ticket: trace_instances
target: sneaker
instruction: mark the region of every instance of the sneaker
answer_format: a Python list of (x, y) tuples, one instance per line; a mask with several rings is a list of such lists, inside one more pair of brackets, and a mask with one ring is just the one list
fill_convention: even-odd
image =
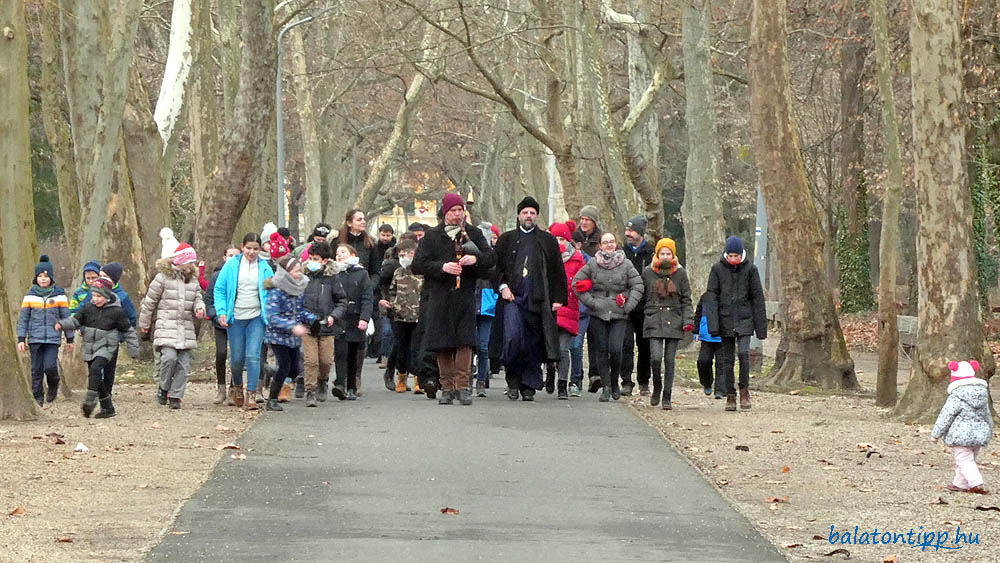
[(525, 389), (521, 391), (521, 395), (522, 401), (530, 402), (534, 401), (535, 389)]
[(318, 382), (316, 394), (316, 400), (320, 402), (325, 402), (328, 397), (328, 385), (326, 381)]
[(506, 394), (509, 400), (514, 401), (518, 400), (519, 396), (519, 392), (517, 389), (509, 388), (506, 392)]
[[(703, 390), (705, 395), (707, 396), (711, 396), (712, 394), (712, 388), (710, 387), (705, 387)], [(718, 396), (717, 396), (716, 398), (722, 398)]]
[(342, 401), (347, 399), (347, 394), (343, 385), (338, 384), (333, 387), (332, 391), (332, 395), (338, 399)]
[(317, 407), (317, 402), (316, 393), (313, 391), (307, 391), (305, 394), (305, 407)]
[(454, 402), (454, 391), (441, 390), (441, 396), (438, 400), (438, 405), (452, 405)]
[(475, 386), (475, 391), (476, 397), (484, 398), (487, 397), (485, 385), (485, 381), (477, 380)]
[(989, 491), (985, 489), (981, 484), (980, 486), (976, 486), (969, 488), (966, 492), (977, 494), (985, 495), (989, 494)]
[(569, 393), (570, 397), (578, 397), (581, 395), (581, 391), (580, 387), (574, 382), (569, 383)]
[(650, 389), (648, 384), (640, 384), (640, 396), (644, 397), (649, 396), (650, 392)]
[(279, 412), (284, 410), (280, 403), (279, 399), (268, 399), (266, 406), (266, 410)]
[(433, 380), (428, 380), (426, 384), (423, 389), (425, 396), (429, 399), (435, 399), (438, 389), (437, 382)]
[(357, 391), (352, 389), (348, 389), (346, 399), (350, 401), (352, 401), (357, 400), (358, 396)]
[(306, 392), (305, 389), (304, 377), (297, 377), (295, 380), (294, 394), (295, 398), (300, 399), (304, 398)]
[(175, 398), (170, 398), (168, 399), (169, 403), (169, 409), (173, 410), (177, 410), (181, 409), (181, 399)]
[[(619, 395), (628, 397), (631, 396), (634, 390), (634, 383), (630, 382), (626, 382), (621, 384), (620, 388)], [(614, 389), (612, 392), (613, 396), (615, 395)], [(620, 397), (612, 397), (616, 400)]]
[(466, 388), (458, 391), (458, 398), (461, 405), (467, 406), (473, 404), (472, 392)]
[(110, 396), (99, 400), (100, 407), (100, 411), (93, 416), (96, 418), (110, 418), (117, 415)]
[(662, 405), (662, 410), (672, 410), (672, 406), (670, 401), (664, 401)]

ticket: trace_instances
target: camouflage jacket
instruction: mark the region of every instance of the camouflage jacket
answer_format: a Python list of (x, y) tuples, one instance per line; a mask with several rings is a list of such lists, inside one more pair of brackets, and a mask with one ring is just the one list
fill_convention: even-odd
[(404, 268), (400, 267), (395, 272), (389, 287), (388, 296), (392, 306), (393, 318), (400, 322), (418, 322), (419, 308), (422, 277), (413, 273), (411, 268)]

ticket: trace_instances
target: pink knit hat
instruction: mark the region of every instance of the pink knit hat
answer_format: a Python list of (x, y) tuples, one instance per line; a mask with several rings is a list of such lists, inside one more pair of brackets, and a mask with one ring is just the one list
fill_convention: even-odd
[(951, 373), (950, 381), (953, 383), (957, 381), (969, 378), (976, 378), (976, 373), (975, 372), (979, 370), (980, 364), (975, 360), (971, 360), (967, 362), (965, 361), (957, 362), (953, 361), (948, 364), (948, 367)]

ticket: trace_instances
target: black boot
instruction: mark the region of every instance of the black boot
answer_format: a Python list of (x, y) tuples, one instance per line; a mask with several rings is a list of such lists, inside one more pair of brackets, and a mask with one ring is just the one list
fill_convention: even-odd
[(92, 414), (98, 403), (98, 391), (88, 390), (84, 401), (81, 408), (84, 417), (89, 418)]
[(569, 398), (567, 381), (563, 380), (558, 380), (558, 400), (568, 400)]
[(269, 399), (266, 404), (266, 410), (271, 411), (275, 411), (279, 412), (284, 410), (280, 404), (277, 398)]
[(613, 400), (619, 400), (623, 393), (620, 387), (619, 380), (617, 376), (611, 376), (611, 396)]
[(659, 365), (651, 366), (651, 377), (653, 385), (653, 389), (650, 398), (650, 406), (657, 406), (660, 401), (660, 397), (662, 390), (662, 378)]
[(168, 404), (167, 390), (161, 389), (163, 388), (158, 388), (157, 395), (156, 399), (159, 405), (164, 406)]
[(424, 393), (428, 399), (435, 399), (438, 391), (438, 382), (433, 378), (428, 378), (423, 388)]
[(612, 391), (611, 378), (607, 375), (603, 375), (600, 377), (601, 383), (602, 393), (599, 399), (600, 402), (607, 402), (611, 399)]
[(441, 396), (438, 400), (438, 405), (452, 405), (454, 402), (454, 397), (455, 391), (443, 390), (441, 392)]
[(347, 394), (343, 384), (335, 384), (332, 391), (332, 395), (338, 399), (342, 401), (347, 399)]
[(45, 397), (45, 402), (50, 403), (54, 402), (57, 398), (58, 394), (59, 384), (58, 378), (54, 384), (49, 384), (47, 390)]
[(304, 377), (300, 376), (295, 379), (294, 397), (300, 399), (305, 396), (305, 388)]
[(662, 410), (672, 410), (672, 400), (671, 402), (672, 389), (668, 387), (665, 387), (662, 392)]
[(114, 417), (116, 413), (110, 396), (100, 399), (100, 411), (93, 417), (98, 418), (109, 418)]
[(603, 387), (604, 387), (603, 378), (595, 377), (591, 377), (589, 381), (588, 392), (595, 393)]
[(468, 389), (462, 389), (458, 391), (458, 399), (461, 404), (466, 406), (471, 405), (473, 401), (472, 396), (472, 392)]
[(181, 399), (175, 398), (169, 398), (168, 403), (169, 401), (169, 408), (174, 410), (178, 410), (181, 409)]
[(532, 388), (523, 388), (520, 390), (521, 394), (522, 401), (526, 401), (530, 402), (534, 401), (534, 397), (536, 390)]
[(553, 363), (546, 363), (546, 377), (544, 387), (547, 394), (551, 394), (555, 391), (556, 369), (556, 365)]

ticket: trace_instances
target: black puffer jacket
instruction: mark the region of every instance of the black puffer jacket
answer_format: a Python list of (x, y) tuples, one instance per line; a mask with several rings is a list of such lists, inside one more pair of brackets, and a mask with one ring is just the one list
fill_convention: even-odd
[(374, 283), (365, 269), (359, 265), (350, 267), (337, 275), (337, 279), (342, 286), (347, 298), (347, 305), (346, 312), (342, 317), (338, 318), (336, 324), (339, 331), (344, 332), (345, 342), (365, 342), (366, 334), (357, 327), (360, 320), (371, 321), (373, 311)]
[[(371, 237), (365, 232), (355, 235), (348, 231), (343, 233), (344, 238), (335, 242), (335, 244), (347, 244), (354, 248), (359, 259), (359, 265), (364, 268), (372, 279), (373, 283), (377, 282), (382, 260), (382, 257), (379, 252), (377, 241)], [(365, 244), (366, 239), (371, 242), (371, 247)], [(340, 241), (345, 239), (345, 243)]]
[[(306, 310), (317, 316), (317, 320), (311, 327), (311, 335), (316, 336), (338, 336), (344, 332), (344, 327), (339, 324), (340, 319), (346, 315), (348, 306), (348, 298), (340, 280), (337, 277), (343, 266), (331, 259), (323, 269), (315, 273), (306, 273), (310, 281), (303, 295)], [(336, 322), (333, 326), (327, 326), (326, 321), (328, 316), (333, 316)]]
[[(644, 239), (638, 249), (633, 249), (630, 244), (625, 244), (624, 249), (626, 258), (632, 263), (636, 270), (641, 275), (652, 262), (654, 251), (654, 247)], [(644, 293), (643, 297), (639, 303), (629, 316), (632, 321), (639, 325), (643, 322), (644, 310), (648, 293)]]
[(755, 265), (748, 261), (744, 251), (743, 261), (735, 266), (728, 263), (724, 257), (712, 267), (709, 278), (707, 292), (714, 297), (717, 308), (714, 313), (707, 315), (708, 329), (711, 336), (731, 337), (751, 335), (755, 332), (759, 339), (765, 339), (767, 335), (767, 324), (764, 294), (758, 271)]

